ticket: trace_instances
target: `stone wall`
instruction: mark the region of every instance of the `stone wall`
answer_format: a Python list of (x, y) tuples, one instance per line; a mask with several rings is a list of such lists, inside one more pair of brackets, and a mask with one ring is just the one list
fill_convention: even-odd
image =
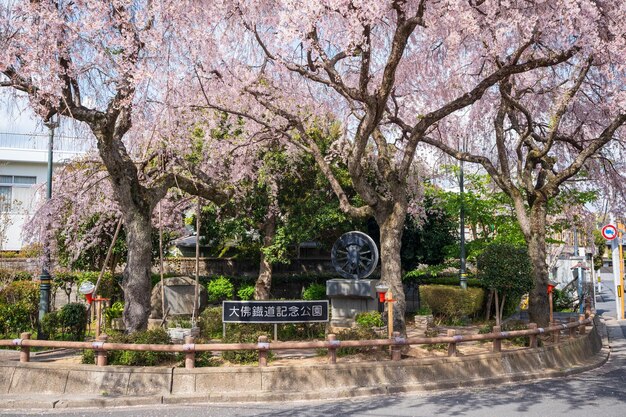
[[(242, 260), (238, 260), (230, 258), (200, 258), (200, 275), (255, 276), (258, 274), (259, 267), (258, 263)], [(330, 273), (335, 272), (330, 259), (295, 259), (289, 264), (278, 264), (274, 266), (273, 272), (276, 274), (301, 274)], [(195, 258), (189, 258), (181, 257), (179, 258), (168, 258), (164, 260), (164, 273), (184, 275), (195, 275)], [(158, 273), (158, 266), (154, 266), (153, 272)]]

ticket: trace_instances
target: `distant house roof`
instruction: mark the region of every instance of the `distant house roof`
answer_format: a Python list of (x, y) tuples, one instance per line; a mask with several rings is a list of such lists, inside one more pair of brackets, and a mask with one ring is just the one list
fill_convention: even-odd
[[(183, 237), (176, 239), (172, 241), (172, 244), (178, 247), (195, 247), (197, 243), (197, 236), (195, 235), (190, 235), (192, 236)], [(202, 247), (206, 247), (209, 245), (199, 245)]]

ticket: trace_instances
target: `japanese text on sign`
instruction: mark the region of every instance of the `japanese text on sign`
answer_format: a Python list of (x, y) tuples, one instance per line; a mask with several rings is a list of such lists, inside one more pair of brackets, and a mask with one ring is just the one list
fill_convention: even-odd
[(328, 300), (312, 301), (303, 301), (289, 300), (287, 301), (223, 301), (223, 322), (238, 323), (287, 323), (310, 322), (328, 322)]

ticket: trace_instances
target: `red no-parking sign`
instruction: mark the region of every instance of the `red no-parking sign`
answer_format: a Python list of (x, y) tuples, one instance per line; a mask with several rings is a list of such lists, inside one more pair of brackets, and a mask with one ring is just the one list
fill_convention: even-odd
[(603, 237), (608, 240), (613, 240), (617, 235), (617, 231), (616, 227), (610, 224), (603, 226), (601, 233), (602, 232)]

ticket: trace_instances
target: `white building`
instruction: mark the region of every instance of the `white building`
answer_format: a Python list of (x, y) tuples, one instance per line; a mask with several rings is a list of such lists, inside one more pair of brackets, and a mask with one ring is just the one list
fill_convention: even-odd
[[(45, 195), (45, 186), (47, 179), (48, 149), (48, 135), (42, 134), (29, 134), (7, 133), (0, 132), (0, 250), (20, 250), (24, 245), (22, 237), (22, 227), (36, 209), (38, 195)], [(83, 153), (93, 145), (89, 141), (81, 138), (58, 136), (54, 135), (53, 160), (55, 169), (59, 165)]]

